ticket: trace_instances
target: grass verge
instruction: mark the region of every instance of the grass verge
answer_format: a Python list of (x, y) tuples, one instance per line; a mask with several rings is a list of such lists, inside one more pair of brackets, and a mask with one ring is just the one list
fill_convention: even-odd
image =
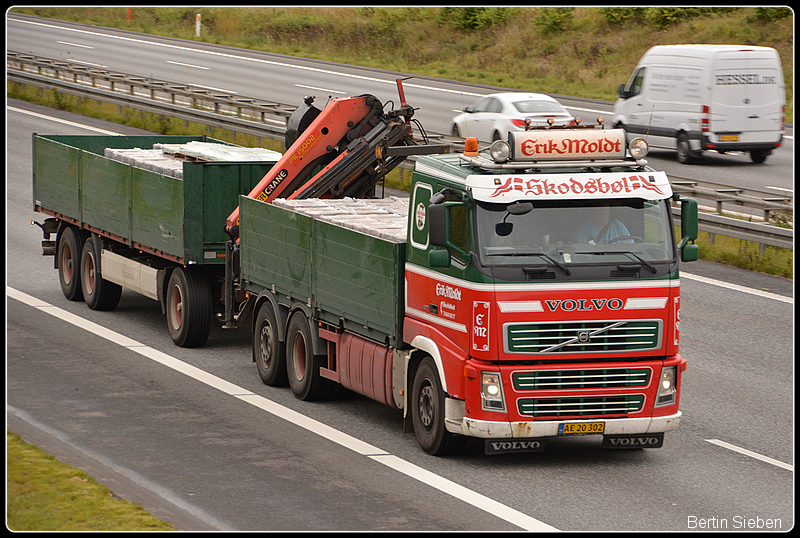
[(108, 488), (98, 483), (85, 473), (60, 462), (36, 447), (23, 442), (20, 437), (7, 430), (7, 528), (15, 532), (40, 531), (175, 531), (172, 525), (152, 516), (139, 506), (114, 496)]

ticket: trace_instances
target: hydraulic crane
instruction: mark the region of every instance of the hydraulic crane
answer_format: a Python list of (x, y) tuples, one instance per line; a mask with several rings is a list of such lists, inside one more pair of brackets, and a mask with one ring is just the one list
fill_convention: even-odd
[[(364, 197), (390, 171), (411, 155), (449, 152), (449, 145), (418, 144), (413, 137), (411, 123), (414, 109), (406, 103), (401, 79), (396, 79), (401, 107), (384, 112), (384, 107), (376, 97), (366, 94), (358, 96), (332, 99), (322, 111), (313, 106), (313, 97), (306, 97), (287, 122), (286, 153), (249, 194), (250, 198), (270, 202), (276, 198), (302, 199), (307, 198), (319, 198)], [(239, 213), (238, 207), (227, 219), (226, 229), (231, 236), (236, 237)]]

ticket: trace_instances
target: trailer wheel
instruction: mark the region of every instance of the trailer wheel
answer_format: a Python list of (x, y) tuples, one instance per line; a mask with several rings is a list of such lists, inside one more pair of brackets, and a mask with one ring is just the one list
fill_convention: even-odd
[(253, 338), (253, 353), (259, 375), (262, 381), (268, 386), (286, 386), (288, 382), (286, 370), (285, 345), (279, 338), (279, 328), (273, 307), (269, 302), (265, 302), (259, 309), (255, 322)]
[(411, 411), (415, 434), (422, 449), (429, 454), (439, 456), (450, 454), (456, 452), (463, 447), (466, 441), (465, 437), (452, 434), (445, 429), (445, 395), (440, 382), (435, 364), (430, 357), (426, 357), (419, 365), (414, 378), (411, 399)]
[(314, 356), (311, 331), (308, 320), (303, 313), (298, 312), (291, 316), (287, 329), (286, 346), (286, 367), (289, 384), (295, 396), (300, 399), (307, 401), (324, 399), (331, 397), (336, 387), (333, 381), (322, 377), (320, 372), (323, 356)]
[(210, 285), (207, 278), (201, 271), (182, 268), (176, 268), (170, 275), (166, 295), (166, 315), (170, 336), (175, 344), (182, 347), (199, 347), (205, 344), (210, 333), (213, 305)]
[(62, 291), (67, 299), (73, 301), (78, 301), (83, 300), (83, 296), (80, 281), (80, 264), (82, 240), (82, 234), (78, 229), (68, 225), (62, 232), (59, 240), (57, 252), (57, 261), (59, 278)]
[(115, 309), (120, 301), (122, 290), (121, 286), (106, 280), (102, 278), (101, 261), (102, 242), (98, 238), (91, 236), (85, 241), (81, 257), (81, 279), (80, 279), (84, 300), (90, 309), (103, 311)]

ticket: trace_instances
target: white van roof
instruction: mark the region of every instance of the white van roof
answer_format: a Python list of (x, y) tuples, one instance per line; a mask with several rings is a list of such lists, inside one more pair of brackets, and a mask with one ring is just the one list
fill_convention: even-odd
[(703, 44), (681, 44), (677, 45), (660, 45), (652, 47), (645, 54), (641, 60), (652, 54), (658, 54), (681, 55), (706, 58), (720, 52), (741, 51), (747, 51), (751, 52), (755, 51), (762, 52), (766, 52), (777, 55), (777, 51), (773, 48), (760, 46), (737, 45)]

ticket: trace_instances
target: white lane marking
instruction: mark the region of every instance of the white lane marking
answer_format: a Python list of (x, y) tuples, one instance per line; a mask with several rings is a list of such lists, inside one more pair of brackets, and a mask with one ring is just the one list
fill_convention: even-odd
[(788, 464), (760, 454), (717, 439), (706, 439), (706, 441), (719, 446), (736, 452), (782, 468), (793, 472), (793, 465)]
[[(18, 20), (14, 19), (13, 22), (53, 28), (66, 31), (125, 41), (140, 43), (153, 46), (210, 55), (219, 57), (259, 63), (315, 72), (392, 85), (396, 83), (394, 79), (390, 80), (345, 73), (313, 67), (293, 65), (286, 63), (249, 57), (214, 51), (210, 51), (134, 38), (107, 34), (91, 31), (62, 27), (52, 24), (47, 24), (39, 22)], [(478, 96), (483, 94), (465, 92), (461, 90), (452, 90), (408, 83), (403, 85), (406, 89), (410, 87), (442, 92)]]
[(89, 126), (71, 121), (65, 120), (42, 114), (9, 106), (8, 105), (7, 110), (16, 112), (59, 123), (79, 128), (96, 132), (100, 134), (113, 135), (123, 135), (120, 133), (106, 130)]
[(210, 70), (210, 68), (208, 67), (185, 63), (174, 61), (167, 60), (166, 63), (170, 64), (175, 65), (205, 70)]
[(332, 93), (343, 94), (346, 92), (334, 90), (317, 87), (310, 86), (298, 84), (294, 84), (294, 86), (302, 88), (320, 91), (328, 93)]
[(364, 456), (368, 457), (412, 478), (520, 527), (525, 530), (554, 531), (559, 530), (532, 517), (424, 469), (338, 430), (186, 363), (164, 353), (11, 287), (7, 285), (7, 296), (108, 340), (245, 402)]
[(61, 41), (56, 41), (56, 43), (65, 45), (70, 46), (88, 49), (95, 49), (95, 47), (91, 46), (73, 43), (69, 42)]
[(747, 287), (692, 274), (691, 273), (681, 272), (680, 277), (705, 283), (745, 293), (790, 304), (793, 304), (793, 298), (780, 295)]

